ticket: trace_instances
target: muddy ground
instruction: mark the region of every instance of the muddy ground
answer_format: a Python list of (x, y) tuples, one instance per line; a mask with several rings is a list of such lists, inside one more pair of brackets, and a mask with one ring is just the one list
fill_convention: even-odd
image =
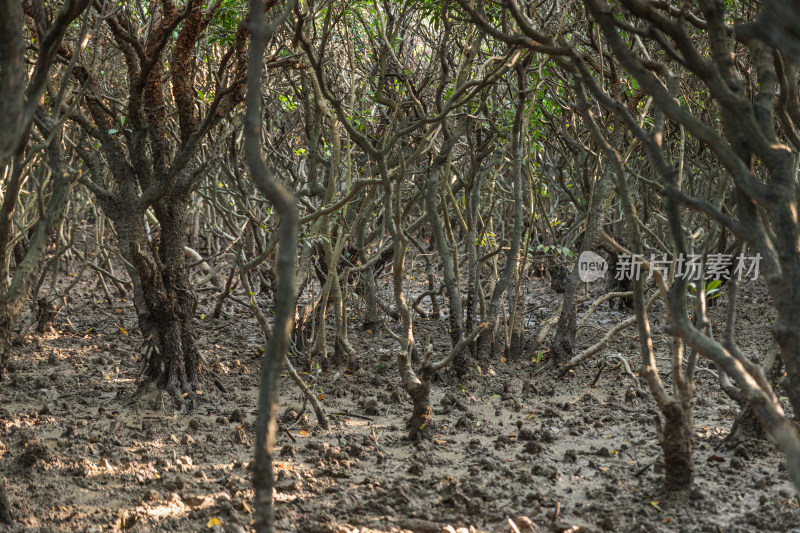
[[(320, 431), (309, 408), (303, 413), (301, 395), (287, 377), (282, 382), (276, 509), (280, 530), (304, 532), (457, 531), (511, 531), (509, 517), (524, 531), (596, 531), (670, 531), (703, 532), (800, 531), (800, 512), (782, 458), (769, 441), (726, 443), (738, 406), (724, 395), (711, 372), (698, 372), (695, 403), (696, 483), (690, 494), (668, 499), (660, 489), (663, 472), (654, 421), (657, 412), (651, 399), (616, 362), (604, 371), (594, 387), (597, 358), (559, 380), (529, 352), (522, 361), (498, 361), (462, 380), (447, 372), (434, 382), (435, 441), (420, 447), (404, 439), (410, 401), (400, 387), (393, 353), (399, 345), (385, 332), (359, 330), (358, 309), (352, 309), (352, 340), (364, 368), (355, 373), (314, 371), (303, 376), (321, 398), (333, 425), (331, 431)], [(17, 344), (9, 377), (0, 384), (0, 468), (17, 522), (11, 531), (248, 531), (251, 518), (253, 493), (247, 467), (251, 459), (262, 337), (247, 307), (231, 301), (222, 319), (211, 319), (211, 293), (202, 293), (196, 327), (204, 353), (229, 392), (225, 395), (210, 385), (202, 393), (206, 401), (189, 414), (174, 413), (170, 404), (130, 398), (137, 389), (136, 360), (141, 342), (131, 304), (118, 300), (109, 305), (91, 284), (73, 289), (71, 306), (56, 319), (57, 332), (29, 336)], [(774, 314), (761, 284), (743, 285), (737, 337), (744, 352), (760, 360), (771, 343), (769, 327)], [(529, 285), (527, 318), (530, 338), (557, 307), (558, 296), (540, 279)], [(602, 308), (578, 334), (579, 348), (590, 345), (631, 312)], [(662, 377), (669, 386), (668, 339), (664, 332), (663, 304), (658, 304), (651, 316)], [(635, 368), (638, 362), (635, 328), (622, 332), (603, 354), (620, 353)], [(431, 331), (439, 355), (449, 347), (445, 321), (417, 320), (417, 338)], [(722, 331), (724, 305), (710, 310), (718, 331)], [(602, 294), (602, 282), (592, 286), (592, 297)]]

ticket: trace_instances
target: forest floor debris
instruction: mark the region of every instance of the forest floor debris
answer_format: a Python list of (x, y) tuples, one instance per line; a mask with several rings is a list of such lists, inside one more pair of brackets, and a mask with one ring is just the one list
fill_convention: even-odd
[[(597, 362), (584, 364), (560, 381), (538, 364), (534, 353), (521, 360), (499, 361), (458, 381), (449, 371), (434, 381), (432, 398), (437, 432), (432, 442), (414, 446), (405, 439), (410, 402), (400, 387), (393, 354), (397, 343), (384, 332), (363, 332), (354, 325), (351, 340), (360, 355), (362, 370), (340, 376), (315, 370), (303, 375), (330, 415), (332, 430), (321, 431), (288, 377), (283, 382), (276, 456), (276, 511), (280, 530), (304, 532), (493, 531), (527, 531), (789, 531), (800, 526), (800, 511), (780, 454), (766, 441), (741, 443), (731, 448), (724, 441), (739, 410), (721, 391), (711, 372), (698, 373), (695, 401), (695, 486), (689, 494), (667, 499), (660, 490), (664, 470), (653, 422), (657, 410), (622, 367), (609, 364), (593, 388)], [(209, 383), (205, 402), (184, 415), (158, 405), (149, 410), (130, 398), (137, 388), (135, 360), (139, 341), (126, 327), (136, 321), (130, 304), (110, 310), (118, 323), (111, 323), (88, 292), (73, 302), (74, 316), (56, 332), (31, 336), (16, 347), (9, 378), (0, 385), (0, 465), (17, 523), (9, 531), (248, 531), (253, 493), (247, 466), (251, 462), (261, 340), (259, 330), (246, 311), (232, 307), (221, 320), (204, 319), (204, 327), (197, 327), (202, 347), (229, 392), (223, 395)], [(773, 313), (762, 286), (747, 288), (738, 337), (742, 349), (755, 354), (771, 341), (757, 336)], [(420, 336), (430, 331), (439, 354), (450, 348), (444, 322), (418, 320)], [(656, 351), (666, 359), (669, 339), (663, 332), (663, 305), (652, 314)], [(633, 330), (617, 337), (609, 349), (620, 354), (636, 354)], [(605, 308), (591, 320), (601, 330), (612, 326), (626, 313)], [(599, 333), (592, 327), (579, 332), (578, 343), (588, 346)], [(712, 307), (711, 319), (724, 320)]]

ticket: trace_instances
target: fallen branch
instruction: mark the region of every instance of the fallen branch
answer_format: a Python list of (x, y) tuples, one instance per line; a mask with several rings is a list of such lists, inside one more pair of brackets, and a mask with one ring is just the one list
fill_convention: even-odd
[[(611, 340), (621, 331), (637, 323), (635, 314), (614, 327), (599, 341), (571, 359), (561, 370), (558, 377), (562, 378), (572, 369), (606, 347)], [(651, 296), (646, 305), (646, 309), (648, 312), (654, 304), (657, 298), (662, 294), (660, 290), (656, 290)]]
[(584, 326), (588, 319), (597, 309), (601, 304), (613, 298), (626, 298), (634, 296), (632, 291), (628, 291), (626, 292), (613, 292), (607, 293), (599, 297), (595, 301), (581, 318), (581, 319), (577, 327), (577, 330)]

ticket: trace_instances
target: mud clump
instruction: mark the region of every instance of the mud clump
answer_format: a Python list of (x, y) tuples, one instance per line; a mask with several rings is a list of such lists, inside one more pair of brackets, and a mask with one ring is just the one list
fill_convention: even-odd
[(186, 485), (184, 480), (182, 478), (175, 476), (166, 476), (162, 478), (162, 484), (165, 490), (171, 492), (176, 492), (184, 489)]
[(381, 406), (378, 401), (374, 398), (366, 400), (362, 399), (358, 401), (359, 408), (363, 411), (365, 415), (372, 416), (377, 416), (381, 414)]
[(522, 429), (519, 433), (517, 438), (521, 441), (531, 441), (536, 440), (536, 436), (533, 431), (532, 431), (528, 429)]
[(462, 411), (467, 411), (467, 407), (464, 402), (453, 393), (453, 391), (447, 391), (444, 397), (442, 398), (441, 403), (444, 409), (445, 413), (455, 409)]
[(540, 454), (543, 450), (541, 444), (535, 441), (530, 441), (526, 443), (523, 449), (523, 452), (529, 454)]
[(337, 446), (326, 443), (319, 443), (311, 442), (305, 447), (305, 451), (311, 455), (316, 457), (324, 464), (335, 467), (341, 466), (347, 468), (353, 465), (354, 461), (350, 457), (348, 453)]
[(53, 456), (49, 449), (44, 445), (37, 443), (32, 443), (27, 445), (21, 455), (17, 459), (17, 464), (23, 468), (30, 469), (40, 462), (46, 464), (53, 461)]
[(286, 458), (293, 458), (296, 456), (296, 452), (294, 446), (290, 445), (291, 444), (287, 444), (282, 447), (280, 452), (280, 456)]

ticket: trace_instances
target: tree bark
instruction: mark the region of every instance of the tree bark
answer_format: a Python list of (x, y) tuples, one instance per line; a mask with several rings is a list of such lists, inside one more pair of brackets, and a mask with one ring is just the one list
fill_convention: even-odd
[(157, 203), (154, 210), (160, 225), (159, 235), (152, 243), (148, 241), (143, 215), (126, 210), (111, 210), (107, 213), (112, 220), (120, 240), (120, 247), (134, 286), (134, 303), (145, 342), (140, 369), (146, 386), (151, 384), (170, 393), (177, 402), (181, 404), (185, 393), (190, 407), (195, 398), (195, 391), (199, 389), (198, 377), (200, 366), (200, 356), (196, 345), (193, 322), (197, 301), (189, 280), (184, 247), (187, 243), (188, 217), (183, 203), (176, 198), (169, 197)]
[(517, 94), (516, 109), (512, 129), (511, 149), (514, 204), (513, 209), (513, 223), (505, 265), (491, 295), (486, 318), (488, 325), (478, 339), (478, 360), (487, 362), (496, 355), (498, 323), (503, 294), (513, 286), (515, 272), (518, 265), (518, 260), (523, 239), (523, 210), (522, 187), (523, 140), (525, 119), (525, 104), (527, 96), (525, 89), (525, 68), (519, 64), (515, 68), (517, 80)]
[(11, 512), (11, 507), (7, 495), (4, 482), (0, 482), (0, 523), (11, 525), (13, 522), (13, 516)]
[(263, 58), (267, 43), (277, 26), (283, 22), (294, 7), (295, 2), (290, 0), (275, 22), (268, 27), (265, 22), (265, 5), (258, 0), (249, 0), (251, 44), (248, 60), (245, 130), (245, 152), (247, 165), (254, 181), (266, 198), (273, 203), (280, 218), (279, 235), (279, 246), (276, 265), (277, 275), (275, 298), (276, 307), (273, 331), (264, 352), (258, 401), (258, 411), (255, 428), (256, 438), (253, 474), (253, 484), (255, 491), (255, 528), (258, 533), (273, 533), (275, 524), (272, 496), (274, 482), (272, 465), (277, 427), (277, 404), (279, 391), (280, 377), (292, 327), (292, 318), (296, 303), (295, 288), (298, 216), (294, 199), (267, 167), (261, 153), (261, 139), (262, 125), (260, 81), (264, 66)]
[[(551, 352), (551, 356), (555, 361), (560, 362), (567, 360), (573, 355), (573, 348), (576, 332), (576, 292), (580, 282), (577, 260), (572, 272), (567, 275), (567, 279), (561, 315), (557, 324), (554, 343)], [(591, 192), (587, 214), (586, 225), (580, 248), (577, 252), (577, 256), (586, 251), (591, 251), (598, 240), (599, 231), (603, 227), (606, 205), (613, 192), (614, 169), (611, 163), (606, 163), (606, 169), (599, 177)], [(619, 124), (614, 129), (610, 143), (615, 149), (620, 145), (624, 128)]]
[(693, 462), (693, 441), (691, 415), (691, 409), (686, 410), (676, 401), (672, 401), (666, 407), (663, 413), (665, 420), (661, 434), (661, 444), (664, 455), (665, 471), (664, 487), (667, 491), (674, 492), (688, 490), (692, 486), (694, 473)]
[(428, 440), (434, 435), (434, 428), (433, 413), (430, 400), (431, 382), (432, 375), (429, 368), (427, 373), (424, 368), (420, 375), (418, 383), (403, 384), (412, 399), (413, 408), (411, 416), (407, 424), (409, 439), (413, 441), (422, 440)]

